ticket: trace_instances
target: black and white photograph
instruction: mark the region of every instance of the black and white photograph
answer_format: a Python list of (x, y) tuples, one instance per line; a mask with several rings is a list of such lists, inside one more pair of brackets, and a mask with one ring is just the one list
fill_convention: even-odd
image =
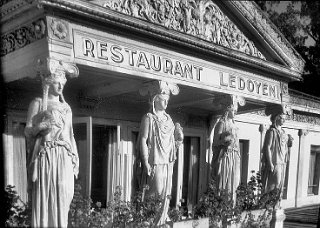
[(320, 228), (320, 1), (170, 0), (0, 0), (1, 46), (0, 90), (1, 118), (1, 180), (3, 191), (3, 200), (0, 207), (3, 227), (48, 228), (288, 228)]

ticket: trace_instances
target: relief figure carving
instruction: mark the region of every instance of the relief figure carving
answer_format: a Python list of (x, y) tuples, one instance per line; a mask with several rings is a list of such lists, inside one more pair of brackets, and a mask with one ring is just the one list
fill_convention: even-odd
[(121, 1), (117, 0), (112, 0), (104, 2), (103, 6), (110, 9), (157, 24), (161, 25), (167, 28), (171, 29), (192, 35), (213, 43), (229, 48), (263, 59), (266, 59), (261, 52), (255, 47), (254, 43), (247, 38), (239, 29), (220, 9), (214, 2), (206, 0), (194, 1), (196, 0), (162, 0), (158, 1), (146, 0), (140, 0), (136, 1), (130, 0)]

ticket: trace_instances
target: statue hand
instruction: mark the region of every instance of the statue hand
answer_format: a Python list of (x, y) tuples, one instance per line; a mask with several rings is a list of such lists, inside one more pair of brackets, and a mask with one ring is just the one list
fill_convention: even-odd
[(45, 135), (49, 133), (52, 127), (51, 123), (47, 122), (40, 122), (37, 127), (39, 132), (41, 135)]
[(152, 169), (149, 163), (147, 161), (145, 165), (145, 166), (148, 176), (151, 176)]
[(274, 166), (271, 162), (271, 164), (268, 165), (270, 165), (270, 169), (273, 174), (274, 170)]

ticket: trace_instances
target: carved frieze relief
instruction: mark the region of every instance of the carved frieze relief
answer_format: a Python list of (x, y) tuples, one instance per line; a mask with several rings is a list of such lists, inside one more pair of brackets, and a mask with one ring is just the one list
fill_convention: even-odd
[(196, 1), (194, 0), (162, 0), (158, 1), (146, 0), (137, 0), (139, 1), (129, 0), (125, 1), (119, 0), (110, 0), (106, 1), (98, 1), (98, 3), (107, 8), (141, 19), (163, 26), (170, 29), (189, 34), (210, 42), (260, 58), (265, 59), (262, 53), (255, 47), (254, 43), (247, 38), (239, 29), (220, 9), (216, 4), (211, 1), (205, 0)]
[(320, 104), (319, 100), (318, 102), (310, 100), (305, 99), (298, 96), (291, 95), (290, 98), (290, 103), (293, 104), (294, 104), (308, 108), (313, 108), (320, 109)]
[[(311, 116), (299, 114), (292, 112), (291, 111), (290, 115), (287, 115), (287, 119), (292, 121), (306, 123), (314, 125), (320, 125), (320, 117), (315, 116)], [(266, 116), (264, 110), (260, 110), (256, 111), (250, 113), (252, 114), (262, 116)]]
[(12, 31), (1, 36), (1, 48), (0, 55), (1, 57), (6, 55), (27, 45), (33, 42), (41, 39), (45, 37), (46, 31), (46, 27), (45, 20), (43, 19), (39, 19), (31, 23), (20, 27)]

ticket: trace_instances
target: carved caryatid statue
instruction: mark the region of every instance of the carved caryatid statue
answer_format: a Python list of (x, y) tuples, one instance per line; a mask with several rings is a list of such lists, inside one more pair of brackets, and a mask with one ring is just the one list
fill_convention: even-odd
[(212, 176), (216, 181), (218, 187), (227, 191), (232, 194), (232, 198), (235, 202), (235, 196), (237, 187), (240, 183), (240, 156), (238, 134), (238, 129), (234, 121), (235, 114), (237, 113), (238, 107), (238, 102), (242, 107), (245, 103), (245, 100), (241, 97), (236, 96), (232, 95), (226, 95), (219, 98), (218, 102), (222, 105), (224, 112), (223, 114), (215, 125), (214, 129), (213, 148), (212, 146), (213, 156), (211, 165), (212, 169)]
[(289, 149), (292, 145), (292, 141), (293, 139), (290, 135), (286, 134), (282, 127), (286, 119), (286, 115), (290, 114), (291, 109), (284, 105), (275, 105), (273, 106), (267, 107), (265, 111), (266, 115), (271, 115), (271, 120), (272, 124), (267, 131), (265, 136), (264, 145), (262, 150), (263, 156), (262, 154), (261, 168), (262, 184), (265, 192), (269, 192), (275, 189), (279, 189), (281, 194), (283, 189), (286, 171), (286, 165), (288, 161), (289, 157)]
[(40, 72), (42, 78), (43, 92), (43, 97), (34, 99), (29, 106), (27, 121), (25, 132), (28, 148), (28, 187), (32, 194), (32, 227), (67, 227), (68, 221), (68, 213), (74, 192), (74, 176), (77, 177), (79, 168), (79, 160), (76, 145), (73, 134), (72, 121), (72, 112), (70, 107), (66, 102), (62, 93), (66, 80), (65, 75), (78, 76), (78, 69), (73, 65), (50, 59), (48, 59), (47, 64), (43, 64), (46, 72)]
[(154, 225), (159, 226), (165, 224), (168, 217), (167, 213), (169, 208), (169, 203), (171, 192), (172, 183), (173, 167), (177, 155), (176, 154), (179, 147), (183, 140), (183, 134), (182, 129), (178, 123), (174, 124), (169, 114), (166, 113), (166, 110), (170, 96), (170, 94), (176, 95), (179, 93), (179, 89), (177, 85), (168, 83), (163, 81), (155, 81), (155, 82), (147, 85), (139, 91), (143, 95), (150, 95), (151, 110), (142, 118), (139, 136), (140, 155), (142, 160), (143, 167), (141, 187), (146, 185), (150, 186), (146, 193), (146, 196), (154, 194), (156, 195), (160, 195), (163, 200), (161, 206), (161, 213), (155, 220)]

